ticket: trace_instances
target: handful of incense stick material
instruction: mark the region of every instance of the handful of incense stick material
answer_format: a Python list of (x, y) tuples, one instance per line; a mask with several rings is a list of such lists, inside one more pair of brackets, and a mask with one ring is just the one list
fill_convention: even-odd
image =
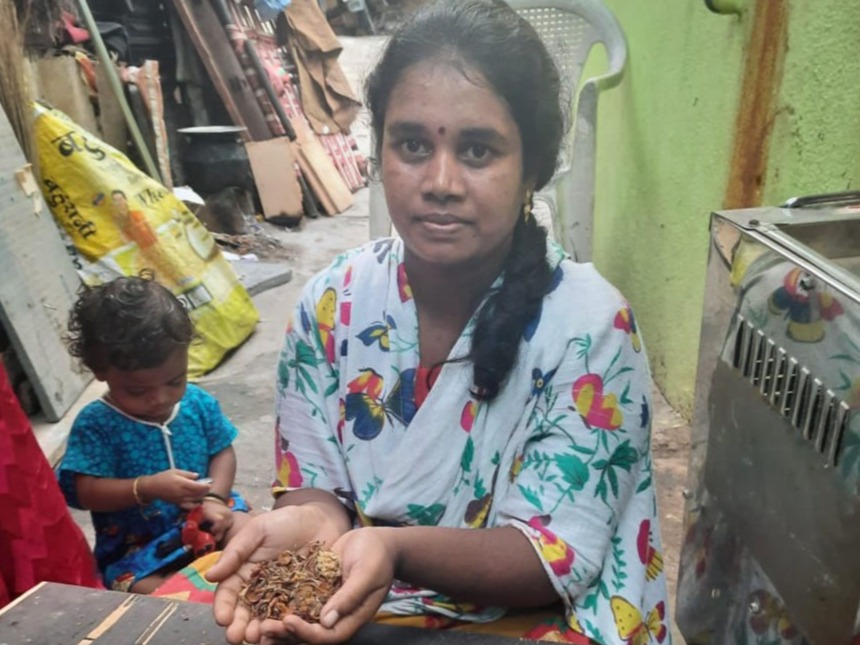
[(259, 563), (253, 571), (248, 582), (240, 593), (240, 598), (249, 608), (253, 617), (260, 619), (280, 619), (293, 613), (309, 623), (318, 623), (323, 606), (341, 585), (341, 569), (339, 557), (333, 552), (322, 548), (322, 542), (311, 542), (304, 551), (284, 551), (275, 559)]

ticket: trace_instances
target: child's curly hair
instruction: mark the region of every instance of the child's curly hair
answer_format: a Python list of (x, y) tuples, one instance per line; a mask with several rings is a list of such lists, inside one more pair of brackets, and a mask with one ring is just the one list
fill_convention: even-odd
[(122, 277), (100, 286), (82, 288), (71, 312), (66, 336), (69, 352), (93, 372), (97, 373), (111, 367), (125, 371), (148, 369), (161, 365), (178, 348), (188, 346), (195, 337), (193, 325), (185, 307), (168, 289), (154, 281), (152, 273), (144, 270), (139, 277)]

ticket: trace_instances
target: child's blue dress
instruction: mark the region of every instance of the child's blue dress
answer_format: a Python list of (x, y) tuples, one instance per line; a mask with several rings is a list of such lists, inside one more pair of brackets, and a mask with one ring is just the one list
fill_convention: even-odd
[[(77, 416), (70, 433), (67, 450), (58, 470), (59, 482), (68, 504), (81, 509), (76, 493), (75, 474), (81, 474), (107, 478), (130, 479), (175, 468), (196, 472), (205, 478), (211, 457), (232, 445), (238, 431), (223, 414), (217, 401), (198, 386), (189, 384), (183, 398), (165, 424), (142, 421), (123, 413), (102, 399), (90, 403)], [(146, 506), (135, 506), (119, 511), (91, 513), (96, 533), (95, 556), (109, 588), (128, 590), (133, 583), (170, 565), (176, 569), (190, 556), (181, 544), (180, 533), (185, 514), (177, 505), (157, 500)], [(235, 491), (230, 501), (234, 511), (249, 510), (245, 502)]]

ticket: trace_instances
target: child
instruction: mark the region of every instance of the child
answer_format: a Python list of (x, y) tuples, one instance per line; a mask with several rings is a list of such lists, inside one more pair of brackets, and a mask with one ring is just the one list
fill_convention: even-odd
[[(195, 556), (214, 548), (214, 542), (225, 543), (245, 523), (248, 506), (232, 489), (237, 463), (232, 443), (238, 433), (212, 396), (187, 381), (188, 350), (194, 336), (193, 324), (181, 303), (164, 287), (147, 276), (125, 277), (95, 288), (85, 288), (75, 304), (69, 320), (69, 351), (109, 387), (106, 395), (85, 407), (75, 419), (58, 476), (68, 504), (91, 511), (96, 533), (95, 554), (107, 588), (148, 594)], [(196, 531), (198, 524), (215, 538)]]

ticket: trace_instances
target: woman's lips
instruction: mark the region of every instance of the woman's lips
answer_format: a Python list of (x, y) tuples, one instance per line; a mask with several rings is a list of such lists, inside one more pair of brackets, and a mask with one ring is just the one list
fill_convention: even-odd
[(440, 213), (432, 213), (415, 216), (416, 221), (429, 229), (443, 231), (456, 229), (469, 223), (462, 218), (450, 214)]

